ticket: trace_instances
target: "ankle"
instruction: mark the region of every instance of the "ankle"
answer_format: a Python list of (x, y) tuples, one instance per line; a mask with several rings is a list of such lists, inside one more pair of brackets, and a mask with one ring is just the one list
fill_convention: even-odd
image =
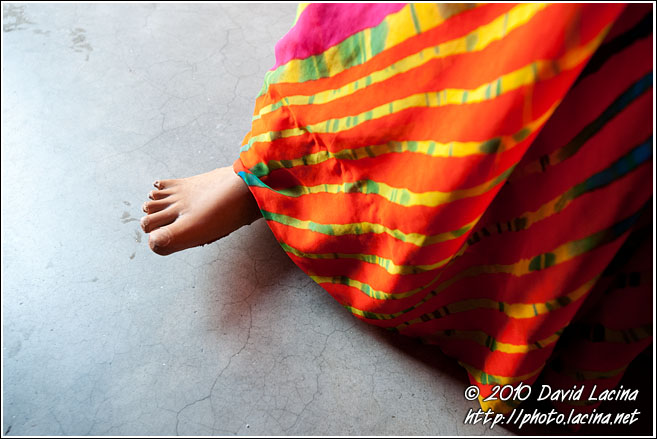
[(234, 172), (231, 167), (230, 171), (231, 177), (231, 188), (235, 195), (240, 201), (242, 216), (242, 222), (244, 226), (252, 223), (258, 219), (262, 218), (262, 214), (254, 196), (248, 186), (241, 177)]

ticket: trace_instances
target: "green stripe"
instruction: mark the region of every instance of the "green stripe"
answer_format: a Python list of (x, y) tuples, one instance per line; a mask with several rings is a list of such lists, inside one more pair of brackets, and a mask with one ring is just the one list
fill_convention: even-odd
[(404, 188), (395, 188), (384, 183), (366, 179), (338, 184), (320, 184), (312, 186), (296, 186), (277, 190), (265, 185), (255, 175), (248, 173), (244, 173), (244, 178), (247, 184), (265, 187), (281, 195), (296, 198), (307, 195), (324, 193), (337, 195), (355, 193), (379, 195), (390, 202), (404, 206), (424, 206), (433, 207), (445, 204), (461, 199), (479, 196), (494, 188), (500, 183), (507, 179), (513, 170), (512, 166), (494, 179), (471, 188), (448, 192), (433, 191), (421, 192), (414, 192)]
[[(556, 203), (554, 209), (542, 218), (532, 219), (531, 225), (561, 211), (574, 200), (583, 195), (605, 187), (613, 183), (619, 179), (633, 171), (643, 164), (649, 162), (652, 158), (652, 135), (647, 140), (635, 147), (625, 155), (605, 169), (589, 177), (583, 181), (570, 188), (562, 194)], [(529, 212), (510, 220), (501, 222), (509, 222), (515, 225), (513, 231), (525, 230), (531, 217), (534, 212)], [(537, 256), (530, 266), (533, 269), (541, 269), (541, 262)], [(469, 242), (468, 245), (473, 245), (481, 241), (487, 235), (482, 235), (479, 240)], [(535, 212), (541, 211), (544, 205), (535, 210)], [(551, 199), (547, 204), (553, 203)], [(550, 263), (549, 259), (546, 263)]]
[(589, 124), (580, 132), (565, 146), (558, 152), (558, 160), (562, 161), (572, 156), (592, 137), (608, 122), (617, 115), (637, 98), (652, 87), (653, 77), (652, 72), (637, 81), (629, 87), (606, 109), (593, 121)]
[(416, 12), (413, 3), (409, 4), (412, 18), (416, 33), (419, 34), (421, 33), (421, 27), (420, 27)]
[[(337, 50), (342, 65), (344, 69), (356, 66), (361, 64), (365, 61), (364, 56), (357, 48), (363, 47), (364, 35), (365, 31), (361, 31), (347, 38), (335, 46)], [(318, 62), (313, 55), (299, 62), (300, 66), (301, 74), (298, 82), (304, 82), (318, 79), (330, 76), (330, 69), (316, 68)], [(386, 39), (389, 32), (389, 26), (385, 18), (380, 24), (370, 29), (372, 41), (372, 50), (374, 55), (383, 51)], [(263, 96), (270, 85), (276, 83), (283, 72), (288, 67), (288, 63), (279, 66), (275, 71), (267, 72), (264, 84), (256, 98)]]
[[(572, 241), (566, 244), (572, 248), (568, 260), (581, 254), (613, 241), (624, 233), (635, 223), (642, 209), (639, 209), (639, 211), (609, 228), (589, 236), (581, 240)], [(451, 278), (444, 281), (435, 288), (426, 296), (422, 298), (415, 304), (403, 311), (391, 314), (368, 312), (369, 319), (384, 320), (396, 318), (412, 310), (416, 309), (429, 299), (431, 294), (436, 295), (453, 284), (463, 279), (475, 277), (482, 274), (487, 274), (486, 266), (474, 266), (455, 275)], [(432, 280), (424, 286), (404, 293), (395, 294), (395, 297), (409, 297), (420, 291), (428, 289), (434, 283), (439, 279), (444, 271), (442, 271)], [(571, 302), (570, 299), (564, 296), (558, 298), (558, 302), (562, 307)], [(353, 313), (358, 315), (362, 315), (362, 311), (348, 305), (343, 305)], [(411, 325), (410, 321), (407, 321), (397, 326)], [(565, 261), (565, 260), (555, 262), (558, 264)]]
[(305, 221), (290, 216), (262, 210), (263, 217), (268, 221), (272, 221), (292, 227), (332, 236), (372, 234), (379, 234), (384, 233), (400, 241), (421, 247), (430, 245), (459, 237), (470, 231), (473, 225), (467, 225), (453, 231), (432, 235), (428, 235), (413, 233), (405, 233), (397, 229), (391, 229), (380, 224), (367, 222), (338, 224), (324, 224), (311, 221)]

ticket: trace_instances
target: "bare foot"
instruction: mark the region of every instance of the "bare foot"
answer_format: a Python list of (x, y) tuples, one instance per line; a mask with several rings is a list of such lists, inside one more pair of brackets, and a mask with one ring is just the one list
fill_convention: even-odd
[(155, 252), (161, 255), (167, 255), (185, 249), (210, 243), (227, 235), (244, 225), (250, 224), (261, 216), (257, 205), (247, 186), (231, 167), (217, 168), (210, 172), (183, 179), (161, 180), (154, 183), (157, 190), (151, 191), (148, 196), (152, 201), (145, 202), (142, 209), (148, 214), (141, 219), (141, 226), (146, 233), (150, 233), (149, 246)]

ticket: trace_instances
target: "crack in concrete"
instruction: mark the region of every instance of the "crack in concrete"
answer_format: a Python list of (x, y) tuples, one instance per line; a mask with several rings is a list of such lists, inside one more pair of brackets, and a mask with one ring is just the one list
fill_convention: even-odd
[[(176, 419), (175, 430), (176, 436), (179, 436), (178, 428), (180, 419), (180, 413), (184, 410), (204, 400), (209, 400), (213, 415), (216, 413), (212, 398), (213, 393), (218, 381), (225, 371), (230, 367), (232, 360), (244, 350), (248, 344), (250, 340), (253, 323), (253, 315), (251, 305), (250, 303), (246, 302), (249, 308), (249, 326), (247, 330), (247, 335), (245, 341), (238, 351), (231, 355), (226, 365), (218, 374), (215, 378), (208, 394), (201, 398), (188, 404), (179, 410), (176, 415)], [(253, 291), (242, 300), (245, 301), (255, 292)], [(215, 425), (212, 428), (214, 432), (216, 428)], [(214, 421), (216, 424), (216, 419)]]

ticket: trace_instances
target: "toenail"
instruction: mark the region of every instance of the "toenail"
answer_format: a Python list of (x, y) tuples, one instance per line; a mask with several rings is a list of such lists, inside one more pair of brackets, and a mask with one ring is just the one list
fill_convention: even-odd
[(154, 199), (154, 192), (152, 191), (151, 190), (148, 194), (148, 198), (152, 200)]
[(159, 180), (157, 180), (153, 183), (154, 187), (155, 187), (159, 189), (160, 184)]
[(142, 207), (142, 210), (146, 213), (148, 213), (148, 207), (146, 202), (145, 202)]
[(148, 217), (146, 216), (147, 217), (143, 217), (140, 222), (143, 229), (145, 229), (148, 225)]
[(170, 243), (171, 239), (170, 234), (162, 230), (152, 232), (150, 239), (153, 249), (166, 247)]

